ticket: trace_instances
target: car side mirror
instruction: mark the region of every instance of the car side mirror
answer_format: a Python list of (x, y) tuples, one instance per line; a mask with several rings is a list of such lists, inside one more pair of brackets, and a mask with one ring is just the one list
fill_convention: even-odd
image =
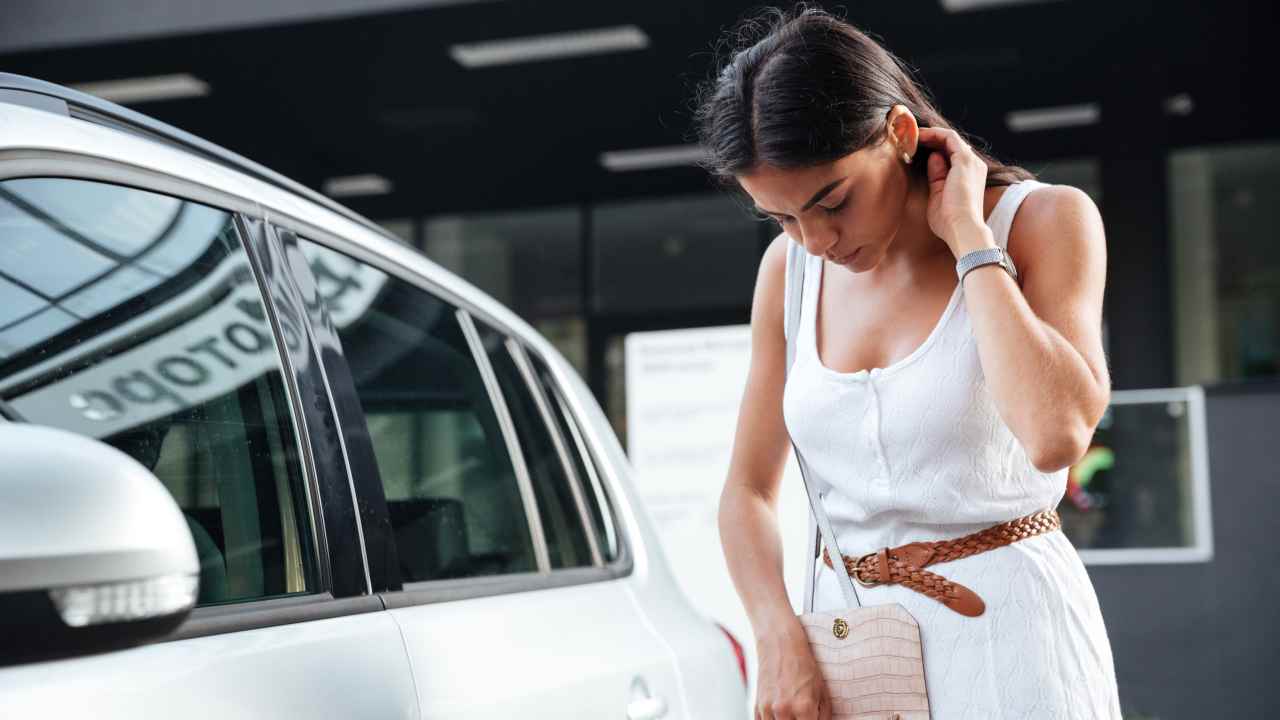
[(101, 442), (62, 430), (0, 420), (0, 664), (82, 655), (141, 644), (167, 635), (188, 616), (197, 598), (199, 566), (195, 547), (183, 514), (165, 487), (144, 467), (129, 456)]

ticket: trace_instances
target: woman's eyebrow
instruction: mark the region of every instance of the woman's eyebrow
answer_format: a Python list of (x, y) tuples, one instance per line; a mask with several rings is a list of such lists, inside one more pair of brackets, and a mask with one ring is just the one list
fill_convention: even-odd
[[(823, 187), (802, 207), (801, 212), (806, 211), (822, 199), (834, 189), (849, 177), (845, 176)], [(783, 213), (778, 213), (764, 209), (756, 205), (756, 209), (763, 213), (771, 215), (783, 215)]]

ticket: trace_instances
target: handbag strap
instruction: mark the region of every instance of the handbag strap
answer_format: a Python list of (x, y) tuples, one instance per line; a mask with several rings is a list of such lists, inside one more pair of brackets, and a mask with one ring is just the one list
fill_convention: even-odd
[[(823, 493), (816, 493), (808, 481), (808, 468), (803, 456), (792, 438), (792, 444), (811, 509), (808, 534), (813, 540), (813, 544), (808, 550), (803, 612), (813, 612), (815, 571), (819, 537), (834, 553), (840, 553), (836, 538), (822, 504)], [(795, 355), (803, 300), (804, 280), (804, 270), (808, 255), (788, 236), (786, 264), (786, 287), (784, 297), (784, 333), (786, 340), (786, 374), (789, 374)], [(835, 563), (834, 568), (841, 579), (840, 587), (848, 607), (861, 607), (861, 603), (845, 563)], [(816, 534), (813, 525), (814, 519), (818, 525)]]

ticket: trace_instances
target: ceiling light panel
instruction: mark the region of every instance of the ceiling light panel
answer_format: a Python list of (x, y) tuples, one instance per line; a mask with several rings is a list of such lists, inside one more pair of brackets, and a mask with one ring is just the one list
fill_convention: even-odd
[(1100, 106), (1096, 103), (1086, 103), (1082, 104), (1060, 106), (1014, 111), (1007, 114), (1005, 123), (1012, 132), (1027, 132), (1050, 129), (1090, 125), (1098, 123), (1100, 116)]
[(951, 13), (957, 13), (981, 10), (1020, 5), (1040, 4), (1059, 0), (940, 0), (940, 4), (945, 11)]
[(697, 145), (682, 145), (603, 152), (599, 158), (600, 164), (610, 171), (621, 172), (669, 167), (694, 165), (706, 155), (704, 149)]
[(325, 194), (333, 198), (379, 195), (389, 194), (393, 187), (391, 182), (385, 177), (374, 174), (363, 174), (330, 178), (323, 183), (322, 189)]
[(476, 68), (636, 50), (648, 48), (649, 38), (639, 27), (632, 25), (621, 26), (453, 45), (449, 49), (450, 56), (465, 68)]
[(210, 92), (210, 85), (202, 80), (190, 74), (182, 73), (176, 74), (121, 79), (70, 85), (74, 89), (118, 104), (136, 104), (184, 98), (207, 96)]

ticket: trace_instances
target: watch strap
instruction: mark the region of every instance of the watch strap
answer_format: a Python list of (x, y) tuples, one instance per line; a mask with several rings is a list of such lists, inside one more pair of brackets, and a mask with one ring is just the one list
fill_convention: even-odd
[(1003, 248), (993, 247), (972, 251), (959, 258), (956, 265), (957, 274), (961, 283), (968, 272), (984, 265), (993, 264), (999, 265), (1007, 271), (1016, 282), (1018, 278), (1017, 272), (1008, 254)]

